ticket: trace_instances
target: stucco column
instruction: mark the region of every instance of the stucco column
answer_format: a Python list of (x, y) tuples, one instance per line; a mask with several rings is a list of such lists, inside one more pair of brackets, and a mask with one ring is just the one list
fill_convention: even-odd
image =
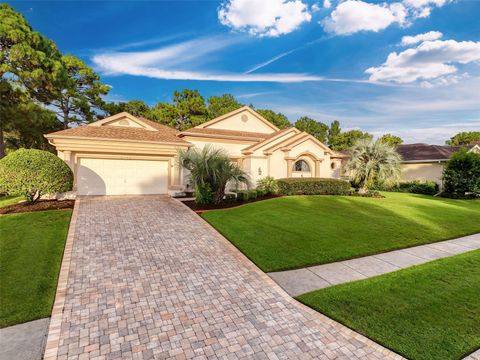
[(65, 150), (67, 151), (63, 151), (63, 160), (67, 163), (69, 167), (73, 170), (73, 165), (71, 157), (71, 151)]
[(180, 186), (181, 184), (181, 168), (179, 162), (177, 158), (175, 158), (172, 160), (173, 182), (172, 186)]
[(292, 177), (292, 173), (293, 161), (292, 159), (287, 159), (287, 177)]
[(320, 177), (320, 168), (322, 160), (315, 160), (315, 177)]

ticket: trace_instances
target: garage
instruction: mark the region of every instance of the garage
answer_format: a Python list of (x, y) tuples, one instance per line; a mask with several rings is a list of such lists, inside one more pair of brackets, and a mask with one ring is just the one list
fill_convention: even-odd
[(102, 158), (80, 158), (77, 170), (77, 193), (80, 195), (130, 195), (153, 194), (166, 194), (168, 190), (169, 162), (165, 160), (116, 159)]

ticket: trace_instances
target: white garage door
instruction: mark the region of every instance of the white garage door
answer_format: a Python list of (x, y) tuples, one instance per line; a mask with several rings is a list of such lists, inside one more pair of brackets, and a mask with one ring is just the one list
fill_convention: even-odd
[(152, 194), (163, 194), (167, 193), (168, 185), (168, 161), (133, 160), (113, 159), (81, 158), (77, 174), (77, 191), (79, 195), (119, 195)]

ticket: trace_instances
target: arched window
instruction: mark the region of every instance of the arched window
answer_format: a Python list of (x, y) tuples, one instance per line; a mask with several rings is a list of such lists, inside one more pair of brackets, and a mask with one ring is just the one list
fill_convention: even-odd
[(299, 160), (294, 163), (294, 168), (293, 170), (297, 172), (310, 172), (310, 167), (306, 161), (302, 160)]

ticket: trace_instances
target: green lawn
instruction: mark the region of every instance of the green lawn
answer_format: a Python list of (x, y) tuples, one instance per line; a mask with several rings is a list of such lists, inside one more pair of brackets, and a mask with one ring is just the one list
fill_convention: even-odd
[(0, 197), (0, 208), (15, 204), (25, 199), (23, 196), (15, 196), (7, 195), (9, 196)]
[(477, 250), (373, 278), (336, 286), (301, 295), (298, 300), (408, 358), (417, 360), (460, 359), (480, 347), (480, 250)]
[(49, 316), (53, 304), (59, 271), (71, 214), (71, 210), (59, 210), (6, 215), (0, 216), (0, 327), (7, 326)]
[(385, 193), (385, 199), (338, 196), (293, 196), (258, 202), (235, 208), (202, 213), (202, 217), (215, 227), (264, 271), (276, 271), (296, 268), (348, 259), (452, 238), (480, 232), (480, 201), (443, 199), (420, 195), (399, 193)]

